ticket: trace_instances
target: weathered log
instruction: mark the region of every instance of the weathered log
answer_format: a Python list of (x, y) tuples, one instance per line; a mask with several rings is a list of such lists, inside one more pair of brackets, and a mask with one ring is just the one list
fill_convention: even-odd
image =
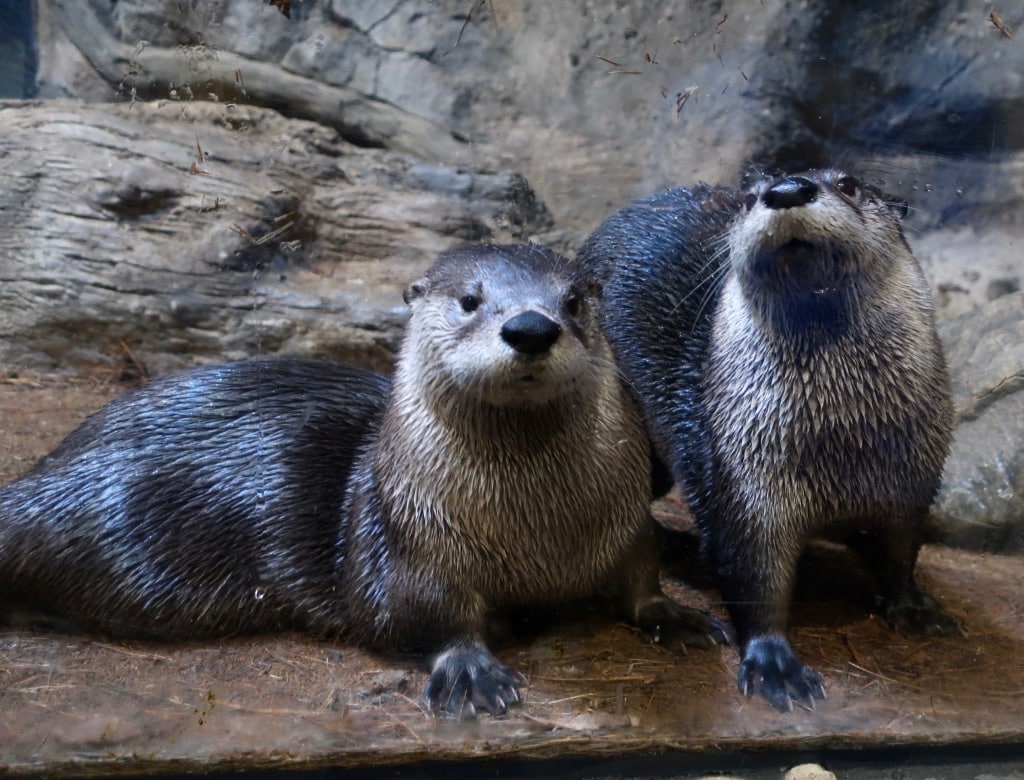
[(483, 173), (421, 163), (400, 154), (348, 145), (334, 130), (306, 121), (286, 119), (271, 110), (203, 102), (101, 105), (53, 100), (47, 103), (0, 103), (0, 208), (5, 224), (0, 241), (0, 365), (80, 369), (109, 361), (105, 354), (127, 346), (157, 371), (179, 367), (199, 357), (214, 360), (277, 352), (317, 354), (379, 366), (387, 365), (405, 316), (400, 290), (440, 251), (466, 241), (524, 239), (551, 226), (550, 216), (521, 176), (511, 173)]

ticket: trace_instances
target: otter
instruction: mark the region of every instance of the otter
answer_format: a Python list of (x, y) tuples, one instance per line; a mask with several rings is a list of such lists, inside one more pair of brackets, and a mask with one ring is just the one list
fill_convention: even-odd
[(609, 217), (585, 242), (576, 259), (604, 285), (600, 320), (626, 379), (639, 393), (654, 451), (665, 462), (695, 515), (707, 559), (736, 631), (741, 657), (738, 684), (744, 695), (757, 691), (780, 710), (791, 710), (794, 700), (807, 708), (826, 695), (820, 674), (797, 659), (784, 634), (797, 561), (807, 541), (819, 535), (842, 539), (858, 552), (877, 578), (884, 615), (893, 627), (950, 634), (960, 623), (917, 587), (913, 576), (928, 509), (936, 493), (951, 438), (953, 412), (949, 380), (935, 326), (931, 293), (900, 226), (907, 207), (842, 171), (829, 169), (765, 179), (746, 191), (709, 185), (672, 189), (634, 202)]
[(519, 700), (521, 678), (498, 661), (486, 645), (495, 622), (504, 614), (607, 593), (629, 620), (658, 637), (700, 645), (726, 641), (722, 624), (667, 598), (660, 589), (648, 470), (649, 452), (638, 413), (624, 392), (596, 319), (596, 292), (564, 257), (539, 247), (484, 245), (447, 252), (405, 292), (411, 315), (392, 379), (347, 366), (302, 359), (261, 359), (203, 368), (155, 380), (115, 400), (90, 418), (29, 473), (0, 491), (0, 592), (113, 635), (189, 639), (295, 628), (379, 650), (434, 654), (424, 699), (432, 709), (470, 718), (480, 710), (500, 715)]

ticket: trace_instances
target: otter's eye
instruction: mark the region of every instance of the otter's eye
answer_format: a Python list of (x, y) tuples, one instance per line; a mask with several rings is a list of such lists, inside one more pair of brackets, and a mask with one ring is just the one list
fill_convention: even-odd
[(745, 206), (747, 211), (751, 211), (757, 201), (758, 197), (755, 193), (751, 192), (746, 195), (745, 202)]
[(848, 176), (843, 176), (836, 181), (835, 187), (839, 192), (848, 197), (854, 197), (857, 193), (859, 183), (854, 177)]
[(577, 317), (582, 309), (582, 299), (580, 295), (574, 293), (569, 295), (566, 299), (564, 304), (566, 312), (572, 317)]
[(471, 313), (477, 310), (480, 304), (480, 298), (474, 295), (465, 295), (460, 300), (460, 305), (464, 313)]

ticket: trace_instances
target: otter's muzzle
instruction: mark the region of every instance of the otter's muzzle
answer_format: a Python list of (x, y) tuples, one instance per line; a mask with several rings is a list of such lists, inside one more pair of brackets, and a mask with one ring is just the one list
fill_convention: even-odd
[(519, 353), (531, 356), (535, 356), (547, 352), (557, 340), (562, 332), (561, 326), (547, 316), (531, 310), (522, 313), (505, 322), (501, 329), (501, 336), (503, 340)]

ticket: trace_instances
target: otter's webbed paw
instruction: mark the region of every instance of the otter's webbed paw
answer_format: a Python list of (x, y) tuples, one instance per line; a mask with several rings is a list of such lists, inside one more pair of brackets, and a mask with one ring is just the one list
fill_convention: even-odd
[(740, 692), (746, 695), (758, 692), (777, 709), (785, 712), (792, 711), (794, 702), (813, 710), (815, 699), (824, 699), (826, 695), (822, 678), (816, 671), (798, 660), (784, 637), (775, 634), (753, 638), (747, 645), (740, 667), (738, 685)]
[(903, 591), (896, 599), (888, 601), (885, 606), (885, 620), (895, 630), (907, 630), (927, 636), (945, 636), (964, 633), (964, 627), (960, 620), (940, 606), (933, 598), (914, 588)]
[(520, 703), (519, 688), (522, 682), (520, 676), (500, 663), (482, 643), (476, 640), (465, 640), (454, 644), (434, 659), (430, 678), (423, 695), (427, 706), (434, 711), (447, 713), (460, 719), (474, 719), (479, 709), (495, 715), (505, 714), (509, 706)]
[(733, 640), (728, 627), (717, 619), (698, 610), (685, 607), (662, 594), (650, 598), (636, 607), (636, 624), (656, 642), (667, 644), (682, 644), (684, 648), (689, 646), (709, 648), (719, 644), (727, 644)]

